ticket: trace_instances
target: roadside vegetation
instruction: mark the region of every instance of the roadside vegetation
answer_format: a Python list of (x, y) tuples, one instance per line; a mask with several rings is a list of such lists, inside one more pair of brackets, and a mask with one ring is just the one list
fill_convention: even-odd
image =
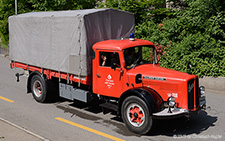
[[(18, 14), (34, 11), (72, 10), (75, 9), (104, 8), (113, 8), (131, 12), (135, 14), (136, 25), (135, 30), (135, 37), (152, 41), (156, 46), (161, 59), (160, 64), (161, 66), (172, 69), (195, 74), (199, 76), (211, 76), (215, 77), (220, 76), (225, 76), (225, 9), (224, 11), (225, 1), (221, 0), (170, 0), (170, 8), (166, 8), (165, 0), (81, 0), (18, 0)], [(2, 44), (7, 46), (8, 42), (8, 24), (7, 20), (9, 16), (15, 14), (14, 4), (15, 0), (0, 0), (0, 36)], [(187, 65), (193, 66), (189, 70)]]

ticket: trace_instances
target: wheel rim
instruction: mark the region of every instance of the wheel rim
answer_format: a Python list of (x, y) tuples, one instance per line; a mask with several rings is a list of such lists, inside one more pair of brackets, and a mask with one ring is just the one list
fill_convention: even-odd
[(40, 97), (41, 96), (43, 91), (42, 92), (43, 87), (42, 89), (42, 83), (41, 85), (40, 81), (36, 80), (34, 83), (33, 87), (33, 91), (36, 97)]
[(131, 124), (136, 127), (138, 127), (142, 126), (145, 121), (145, 113), (142, 107), (138, 104), (130, 104), (127, 109), (127, 112), (126, 110), (128, 120), (130, 123)]

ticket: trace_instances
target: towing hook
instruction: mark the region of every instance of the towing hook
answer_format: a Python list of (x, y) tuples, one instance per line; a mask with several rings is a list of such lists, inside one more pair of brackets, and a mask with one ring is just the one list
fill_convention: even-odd
[(16, 73), (15, 75), (17, 78), (17, 82), (19, 82), (19, 75), (20, 77), (19, 73)]
[(25, 74), (21, 74), (17, 73), (15, 75), (17, 78), (17, 82), (21, 81), (19, 79), (19, 77)]

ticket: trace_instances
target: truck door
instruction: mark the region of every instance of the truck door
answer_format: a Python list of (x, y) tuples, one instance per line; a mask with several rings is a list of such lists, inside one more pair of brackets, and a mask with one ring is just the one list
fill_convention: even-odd
[[(96, 65), (95, 69), (97, 70), (93, 71), (93, 91), (98, 94), (113, 97), (120, 97), (122, 89), (122, 74), (121, 72), (119, 54), (116, 52), (105, 52), (107, 51), (102, 52), (100, 51), (96, 57), (100, 58), (96, 60), (100, 60), (95, 63)], [(115, 67), (113, 68), (112, 69), (112, 64)]]

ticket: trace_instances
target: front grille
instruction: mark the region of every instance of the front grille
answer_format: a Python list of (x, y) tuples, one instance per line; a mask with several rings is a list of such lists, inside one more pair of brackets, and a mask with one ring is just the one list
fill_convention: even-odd
[(200, 103), (199, 100), (199, 80), (197, 76), (195, 79), (192, 79), (188, 81), (188, 109), (193, 110), (191, 109), (198, 108)]
[(195, 79), (195, 98), (196, 104), (196, 108), (199, 107), (200, 100), (199, 97), (200, 99), (199, 92), (199, 80), (197, 76)]
[(188, 109), (194, 109), (194, 79), (190, 80), (188, 82)]

